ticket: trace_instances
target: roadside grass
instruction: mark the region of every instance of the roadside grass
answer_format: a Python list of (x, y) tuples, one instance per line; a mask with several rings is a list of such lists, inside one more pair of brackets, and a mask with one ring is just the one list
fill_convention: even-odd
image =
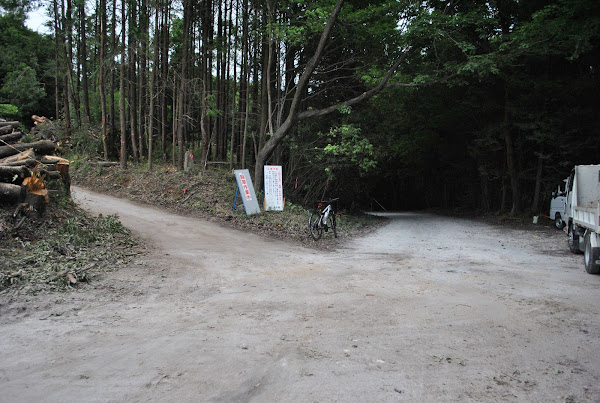
[[(199, 217), (224, 224), (244, 231), (286, 239), (321, 249), (328, 249), (336, 247), (345, 239), (371, 231), (383, 223), (386, 219), (362, 214), (343, 214), (338, 217), (338, 240), (326, 234), (322, 240), (314, 243), (308, 232), (308, 220), (312, 209), (287, 201), (283, 212), (269, 211), (247, 217), (240, 197), (238, 196), (236, 210), (232, 211), (237, 188), (234, 175), (229, 169), (221, 167), (210, 167), (204, 170), (197, 168), (184, 172), (178, 171), (168, 165), (155, 165), (152, 170), (148, 170), (146, 164), (129, 164), (128, 169), (122, 171), (119, 166), (100, 167), (83, 159), (76, 159), (72, 166), (72, 174), (74, 183), (85, 188), (159, 207), (175, 213)], [(258, 192), (257, 197), (260, 200), (264, 199), (262, 193)]]

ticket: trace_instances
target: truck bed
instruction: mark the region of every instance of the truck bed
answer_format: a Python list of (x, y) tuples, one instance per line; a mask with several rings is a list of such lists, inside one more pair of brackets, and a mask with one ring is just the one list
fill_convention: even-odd
[(600, 204), (596, 208), (574, 207), (573, 214), (573, 222), (578, 225), (592, 230), (598, 234), (600, 230)]
[(575, 205), (578, 208), (591, 208), (596, 209), (600, 200), (600, 165), (581, 165), (576, 167), (576, 181), (577, 185), (576, 194), (576, 201)]

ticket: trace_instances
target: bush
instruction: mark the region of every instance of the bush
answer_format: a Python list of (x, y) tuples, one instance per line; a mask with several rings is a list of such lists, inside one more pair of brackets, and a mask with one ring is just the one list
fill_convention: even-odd
[(0, 104), (0, 118), (8, 119), (12, 120), (14, 119), (18, 119), (20, 116), (19, 108), (11, 104)]

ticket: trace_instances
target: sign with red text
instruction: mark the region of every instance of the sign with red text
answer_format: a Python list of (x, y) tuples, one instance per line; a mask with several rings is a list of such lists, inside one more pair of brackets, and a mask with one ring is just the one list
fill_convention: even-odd
[(265, 211), (283, 211), (284, 207), (283, 202), (282, 170), (282, 166), (268, 166), (264, 166), (264, 179), (265, 201)]
[(250, 175), (248, 169), (244, 169), (242, 170), (234, 170), (235, 175), (238, 188), (242, 199), (246, 214), (249, 215), (256, 214), (261, 212)]

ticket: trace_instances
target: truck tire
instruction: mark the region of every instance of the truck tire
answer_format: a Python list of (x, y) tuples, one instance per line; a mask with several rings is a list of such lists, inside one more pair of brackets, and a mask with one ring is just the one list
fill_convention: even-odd
[(556, 229), (562, 229), (566, 226), (565, 225), (564, 221), (563, 221), (560, 213), (556, 213), (554, 221)]
[(573, 227), (573, 225), (569, 225), (568, 237), (568, 241), (569, 249), (572, 253), (576, 254), (580, 254), (582, 252), (579, 248), (579, 235), (575, 234)]
[(592, 274), (600, 274), (600, 265), (595, 262), (600, 259), (600, 247), (592, 247), (590, 238), (590, 234), (585, 237), (585, 250), (584, 254), (585, 266), (587, 273)]

